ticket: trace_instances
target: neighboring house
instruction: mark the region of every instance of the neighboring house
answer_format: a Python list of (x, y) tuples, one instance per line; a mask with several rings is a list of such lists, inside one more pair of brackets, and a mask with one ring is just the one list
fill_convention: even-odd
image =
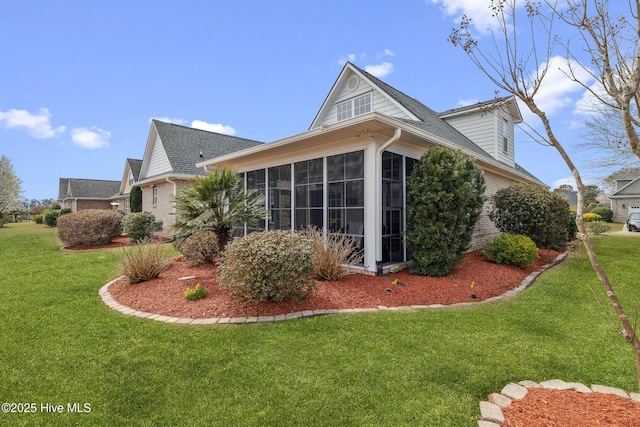
[[(517, 183), (545, 185), (514, 162), (514, 124), (522, 122), (522, 117), (513, 96), (448, 111), (439, 114), (354, 65), (347, 62), (307, 131), (273, 142), (222, 155), (205, 156), (197, 165), (204, 170), (227, 164), (239, 171), (247, 189), (257, 188), (265, 197), (271, 220), (260, 229), (297, 229), (311, 225), (333, 232), (342, 232), (356, 237), (364, 253), (364, 269), (375, 273), (380, 265), (388, 267), (406, 262), (407, 256), (403, 238), (406, 222), (406, 179), (421, 156), (427, 149), (437, 145), (452, 148), (472, 157), (484, 172), (488, 196), (505, 187)], [(488, 202), (473, 235), (473, 247), (480, 247), (498, 231), (488, 217)]]
[(615, 183), (615, 189), (609, 196), (613, 213), (613, 222), (624, 223), (629, 214), (633, 212), (640, 212), (640, 177), (632, 178), (617, 179)]
[(196, 168), (195, 164), (202, 160), (226, 155), (237, 151), (263, 145), (261, 142), (231, 136), (163, 122), (154, 119), (151, 124), (138, 179), (136, 185), (142, 189), (143, 211), (152, 213), (158, 219), (162, 221), (164, 226), (169, 226), (175, 223), (174, 211), (174, 199), (181, 189), (189, 185), (190, 181), (196, 176), (203, 176), (207, 173), (202, 169)]
[(561, 196), (563, 198), (569, 203), (570, 209), (572, 211), (576, 212), (577, 210), (577, 200), (578, 192), (576, 191), (557, 191), (557, 194)]
[(114, 209), (122, 211), (126, 213), (130, 213), (130, 193), (133, 186), (138, 181), (142, 163), (144, 161), (137, 159), (133, 159), (127, 158), (125, 164), (122, 180), (120, 184), (119, 190), (116, 194), (112, 196), (111, 205)]
[(89, 209), (112, 209), (111, 201), (113, 195), (118, 192), (120, 185), (120, 181), (97, 180), (93, 179), (63, 178), (59, 178), (59, 190), (58, 201), (62, 208), (69, 208), (74, 212)]

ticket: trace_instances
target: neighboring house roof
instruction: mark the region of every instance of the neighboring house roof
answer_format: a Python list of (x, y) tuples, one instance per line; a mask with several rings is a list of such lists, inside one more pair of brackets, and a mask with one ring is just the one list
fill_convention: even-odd
[(640, 176), (632, 180), (631, 180), (613, 192), (609, 197), (612, 198), (638, 197), (640, 197)]
[(141, 159), (133, 159), (127, 158), (126, 162), (127, 162), (132, 173), (134, 178), (134, 181), (138, 181), (142, 164), (143, 160)]
[(60, 178), (59, 191), (59, 200), (63, 200), (71, 198), (76, 199), (103, 199), (107, 200), (117, 193), (120, 187), (120, 181), (87, 179), (73, 178)]
[[(140, 166), (140, 182), (157, 177), (172, 176), (191, 177), (197, 175), (206, 175), (205, 171), (196, 167), (196, 163), (205, 159), (214, 158), (245, 149), (261, 145), (263, 142), (182, 126), (153, 119), (143, 160)], [(154, 160), (157, 164), (153, 165)]]
[(118, 191), (111, 197), (114, 199), (118, 199), (128, 195), (132, 186), (129, 182), (129, 173), (130, 171), (133, 178), (133, 183), (136, 183), (139, 179), (140, 172), (143, 160), (137, 159), (127, 158), (125, 162), (125, 167), (123, 173), (122, 179)]
[(568, 202), (571, 207), (576, 207), (577, 205), (577, 195), (578, 195), (577, 191), (567, 191), (565, 192), (558, 192), (558, 194), (564, 198)]

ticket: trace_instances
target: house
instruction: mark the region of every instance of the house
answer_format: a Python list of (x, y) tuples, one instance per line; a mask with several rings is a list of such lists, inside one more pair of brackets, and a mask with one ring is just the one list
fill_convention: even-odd
[(112, 209), (111, 201), (113, 195), (118, 192), (120, 185), (120, 181), (99, 180), (91, 179), (69, 178), (59, 178), (59, 190), (58, 201), (62, 208), (70, 208), (73, 212), (90, 209)]
[(152, 213), (155, 217), (163, 222), (164, 226), (169, 226), (175, 223), (174, 210), (174, 199), (181, 189), (187, 186), (194, 177), (207, 175), (204, 170), (195, 166), (198, 162), (206, 159), (224, 156), (237, 151), (261, 146), (263, 143), (251, 140), (197, 129), (164, 122), (154, 119), (152, 121), (136, 185), (142, 189), (143, 211)]
[[(258, 189), (265, 197), (271, 220), (257, 229), (297, 229), (310, 225), (332, 232), (342, 232), (356, 237), (364, 253), (364, 269), (375, 273), (380, 265), (386, 268), (408, 261), (403, 236), (406, 224), (406, 179), (423, 153), (431, 147), (438, 145), (457, 150), (472, 157), (483, 171), (489, 196), (502, 188), (518, 183), (545, 185), (517, 164), (514, 159), (514, 125), (523, 121), (514, 97), (510, 97), (438, 113), (387, 84), (351, 63), (346, 63), (307, 131), (276, 141), (221, 155), (206, 156), (196, 164), (204, 171), (225, 165), (238, 169), (247, 190)], [(480, 247), (498, 231), (486, 215), (490, 207), (488, 203), (473, 235), (473, 246)]]
[(636, 177), (629, 177), (616, 178), (614, 191), (608, 196), (611, 204), (611, 208), (613, 212), (613, 222), (624, 223), (629, 214), (633, 212), (640, 212), (640, 176)]
[(111, 204), (114, 209), (123, 211), (125, 213), (130, 213), (130, 193), (133, 186), (138, 181), (142, 163), (143, 160), (126, 158), (125, 165), (122, 179), (120, 183), (119, 191), (114, 195), (112, 197)]

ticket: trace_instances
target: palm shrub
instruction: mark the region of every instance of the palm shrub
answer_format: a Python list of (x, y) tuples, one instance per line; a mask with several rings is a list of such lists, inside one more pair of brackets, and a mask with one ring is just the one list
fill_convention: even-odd
[(182, 190), (175, 200), (176, 222), (174, 226), (177, 238), (185, 238), (197, 232), (210, 231), (217, 235), (219, 251), (224, 251), (226, 246), (230, 239), (234, 228), (238, 224), (257, 225), (267, 217), (268, 213), (264, 206), (264, 197), (255, 189), (245, 192), (243, 183), (239, 178), (237, 172), (227, 167), (213, 169), (206, 177), (196, 177), (192, 186)]
[(570, 219), (569, 203), (558, 194), (551, 192), (540, 186), (525, 184), (519, 184), (514, 186), (506, 187), (496, 192), (492, 197), (493, 207), (488, 216), (500, 231), (515, 234), (520, 234), (530, 237), (539, 248), (551, 248), (555, 249), (565, 246), (569, 239), (569, 231), (567, 225)]
[(598, 206), (593, 208), (590, 212), (597, 215), (601, 216), (602, 220), (606, 222), (612, 222), (613, 220), (613, 212), (611, 208), (604, 206)]
[(522, 235), (517, 235), (509, 233), (501, 233), (490, 240), (482, 252), (482, 255), (491, 261), (498, 264), (504, 264), (513, 265), (522, 268), (526, 267), (534, 263), (539, 257), (537, 248), (533, 240), (526, 236)]
[(119, 261), (119, 269), (121, 274), (126, 277), (130, 284), (133, 284), (149, 280), (158, 277), (161, 273), (167, 269), (169, 265), (167, 256), (163, 245), (151, 243), (151, 240), (143, 240), (140, 244), (127, 247), (124, 247), (122, 257)]
[(232, 293), (239, 295), (249, 300), (266, 301), (266, 300), (281, 301), (290, 298), (303, 302), (312, 292), (315, 288), (315, 283), (312, 278), (314, 271), (312, 259), (312, 246), (310, 240), (300, 234), (281, 230), (255, 232), (243, 237), (239, 237), (230, 242), (222, 256), (219, 267), (219, 282), (222, 287), (231, 289)]
[(188, 261), (194, 266), (213, 263), (219, 252), (218, 247), (218, 240), (216, 234), (210, 231), (204, 231), (195, 233), (183, 239), (176, 240), (174, 243), (175, 248), (183, 255), (184, 259)]
[(122, 226), (123, 233), (130, 237), (134, 243), (138, 243), (143, 240), (151, 238), (154, 232), (158, 232), (162, 230), (162, 221), (156, 219), (154, 215), (148, 212), (135, 212), (124, 215)]
[(485, 199), (484, 195), (485, 187), (483, 174), (471, 158), (460, 153), (441, 147), (436, 147), (427, 151), (416, 165), (407, 182), (407, 218), (406, 245), (412, 256), (409, 263), (411, 273), (432, 276), (445, 276), (462, 260), (466, 251), (470, 249), (472, 234), (480, 215)]
[(306, 227), (301, 233), (311, 242), (312, 248), (312, 262), (314, 266), (314, 274), (318, 279), (334, 281), (339, 280), (349, 273), (350, 267), (361, 262), (363, 258), (363, 252), (357, 249), (357, 238), (353, 236), (337, 233), (326, 234), (314, 227)]
[(120, 235), (122, 215), (116, 211), (92, 209), (79, 211), (60, 216), (57, 219), (58, 236), (63, 243), (68, 246), (81, 246), (102, 245), (110, 243), (112, 239)]

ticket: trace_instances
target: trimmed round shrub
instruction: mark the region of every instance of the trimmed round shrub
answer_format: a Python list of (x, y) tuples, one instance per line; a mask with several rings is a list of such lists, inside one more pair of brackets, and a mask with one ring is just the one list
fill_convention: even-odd
[(314, 266), (312, 260), (312, 250), (310, 241), (301, 235), (287, 231), (276, 230), (252, 233), (244, 237), (236, 238), (228, 244), (220, 262), (219, 271), (219, 282), (222, 287), (230, 288), (233, 293), (249, 300), (264, 301), (280, 301), (290, 298), (302, 302), (315, 290), (315, 283), (312, 278), (314, 271)]
[(585, 228), (588, 234), (593, 234), (598, 235), (602, 233), (611, 232), (611, 226), (607, 222), (603, 221), (590, 221), (585, 223)]
[(43, 224), (44, 222), (44, 214), (37, 214), (36, 216), (35, 214), (34, 220), (36, 224)]
[(493, 207), (489, 214), (490, 218), (499, 230), (506, 233), (525, 235), (532, 239), (538, 248), (555, 249), (563, 247), (569, 241), (568, 226), (570, 219), (569, 203), (557, 193), (550, 192), (541, 186), (520, 184), (501, 189), (492, 196)]
[(48, 210), (44, 213), (43, 220), (44, 224), (50, 227), (57, 227), (57, 221), (60, 216), (68, 214), (72, 212), (70, 208), (66, 208), (64, 209), (52, 209)]
[(602, 217), (600, 215), (593, 213), (586, 213), (584, 214), (583, 215), (583, 219), (585, 223), (591, 222), (602, 221)]
[(507, 233), (503, 233), (496, 236), (487, 244), (481, 254), (489, 260), (498, 264), (504, 264), (513, 265), (522, 268), (526, 267), (534, 263), (539, 257), (537, 248), (533, 240), (526, 236)]
[(613, 218), (613, 212), (610, 207), (602, 206), (598, 206), (592, 209), (591, 209), (590, 213), (596, 214), (601, 216), (603, 221), (608, 222), (612, 222)]
[(61, 216), (57, 218), (58, 235), (61, 241), (67, 246), (83, 246), (102, 245), (110, 243), (112, 239), (120, 235), (122, 215), (112, 210), (84, 210)]
[(219, 252), (218, 247), (218, 240), (215, 233), (208, 231), (204, 231), (193, 234), (186, 238), (176, 242), (174, 245), (179, 252), (183, 255), (184, 259), (188, 261), (195, 266), (214, 262)]
[(153, 233), (162, 230), (162, 221), (156, 219), (154, 215), (148, 212), (139, 212), (135, 213), (130, 213), (125, 215), (122, 224), (122, 232), (131, 238), (134, 243), (138, 243), (143, 240), (151, 238)]

